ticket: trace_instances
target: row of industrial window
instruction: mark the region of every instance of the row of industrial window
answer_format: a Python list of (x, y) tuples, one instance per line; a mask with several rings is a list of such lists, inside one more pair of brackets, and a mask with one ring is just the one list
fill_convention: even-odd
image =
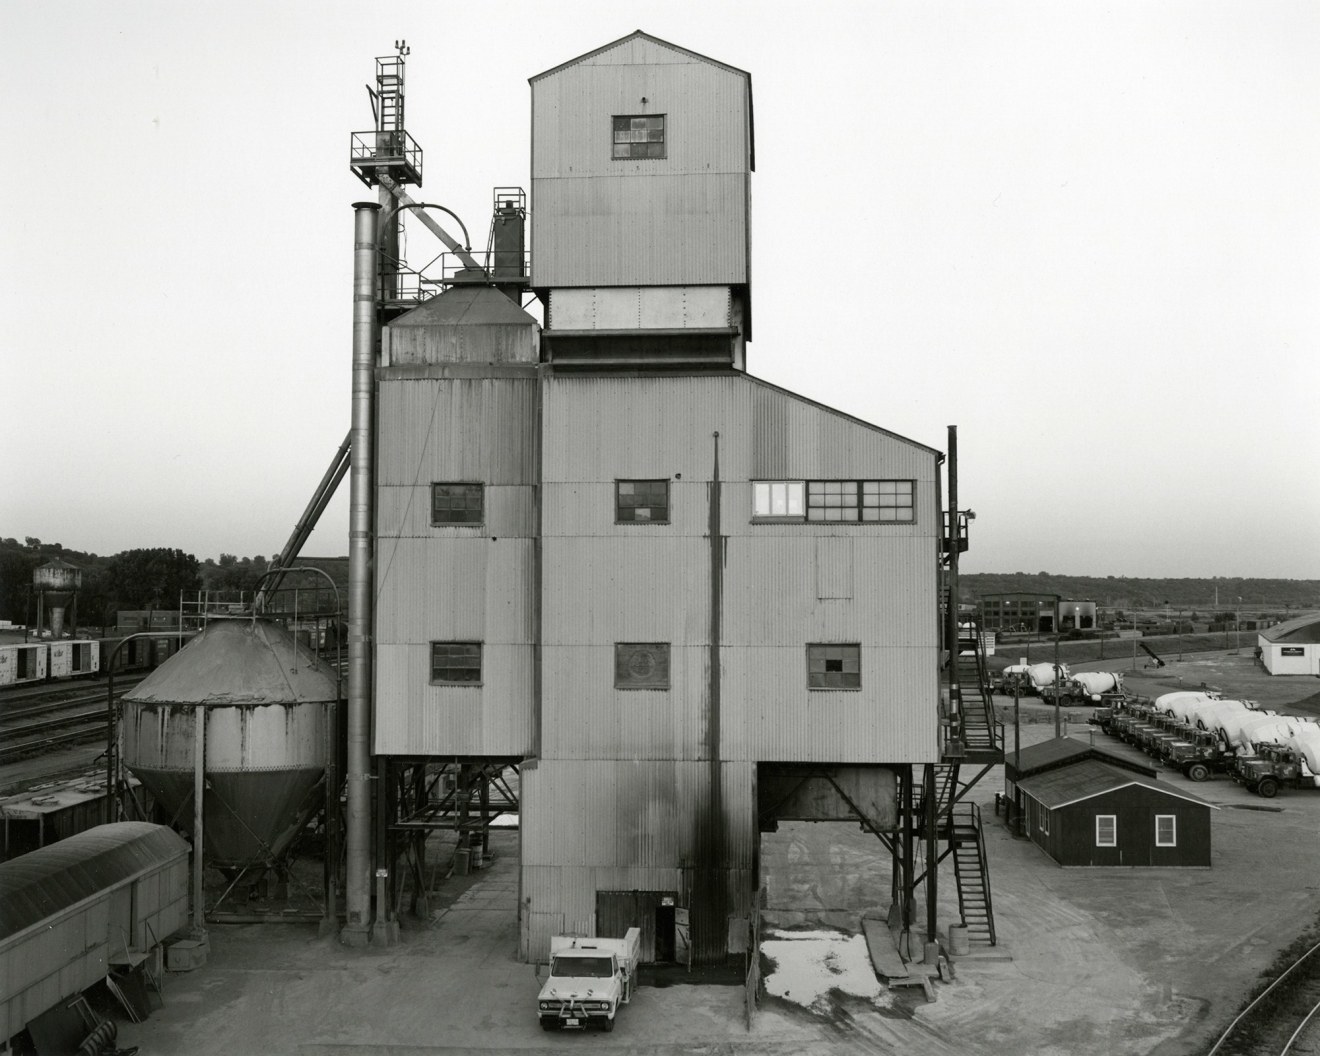
[[(614, 670), (614, 687), (620, 689), (670, 689), (670, 643), (615, 643)], [(861, 689), (860, 644), (814, 643), (806, 645), (806, 674), (808, 689)], [(473, 641), (431, 642), (431, 679), (432, 684), (469, 686), (482, 684), (482, 643)]]
[[(908, 523), (915, 521), (914, 480), (796, 480), (792, 481), (754, 481), (752, 518), (756, 521), (787, 522)], [(615, 481), (615, 523), (642, 523), (665, 524), (670, 522), (670, 491), (668, 479)], [(431, 518), (432, 525), (479, 525), (484, 523), (484, 485), (479, 483), (432, 483)]]

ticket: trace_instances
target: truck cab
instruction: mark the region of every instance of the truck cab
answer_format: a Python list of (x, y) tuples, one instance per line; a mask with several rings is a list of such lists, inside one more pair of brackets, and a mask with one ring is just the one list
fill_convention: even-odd
[(623, 939), (552, 936), (549, 975), (538, 996), (538, 1016), (543, 1029), (583, 1029), (593, 1024), (612, 1032), (619, 1006), (630, 1002), (636, 985), (636, 974), (640, 950), (640, 930), (632, 927)]

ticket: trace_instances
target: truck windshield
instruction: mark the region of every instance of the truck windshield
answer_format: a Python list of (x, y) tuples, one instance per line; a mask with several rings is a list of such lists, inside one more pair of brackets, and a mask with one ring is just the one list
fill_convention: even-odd
[(555, 956), (552, 961), (550, 975), (561, 977), (592, 978), (609, 978), (613, 975), (612, 958), (599, 956)]

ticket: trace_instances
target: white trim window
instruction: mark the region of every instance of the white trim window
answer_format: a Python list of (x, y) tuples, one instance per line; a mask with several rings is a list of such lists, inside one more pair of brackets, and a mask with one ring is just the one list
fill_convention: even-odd
[(770, 481), (753, 481), (754, 510), (753, 516), (759, 519), (784, 518), (799, 521), (805, 517), (805, 481)]
[(1176, 830), (1176, 815), (1168, 814), (1156, 814), (1155, 819), (1155, 842), (1157, 847), (1177, 847)]
[(1117, 832), (1116, 815), (1096, 815), (1095, 820), (1095, 838), (1097, 847), (1117, 847)]

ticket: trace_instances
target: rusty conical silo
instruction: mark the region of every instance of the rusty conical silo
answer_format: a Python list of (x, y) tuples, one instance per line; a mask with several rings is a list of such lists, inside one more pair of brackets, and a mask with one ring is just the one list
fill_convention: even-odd
[(278, 625), (260, 618), (212, 618), (201, 633), (123, 698), (122, 760), (172, 816), (185, 822), (191, 819), (197, 720), (204, 721), (204, 777), (203, 816), (205, 857), (212, 866), (237, 867), (273, 862), (282, 857), (300, 828), (320, 804), (321, 783), (333, 746), (331, 723), (338, 689), (332, 669)]

